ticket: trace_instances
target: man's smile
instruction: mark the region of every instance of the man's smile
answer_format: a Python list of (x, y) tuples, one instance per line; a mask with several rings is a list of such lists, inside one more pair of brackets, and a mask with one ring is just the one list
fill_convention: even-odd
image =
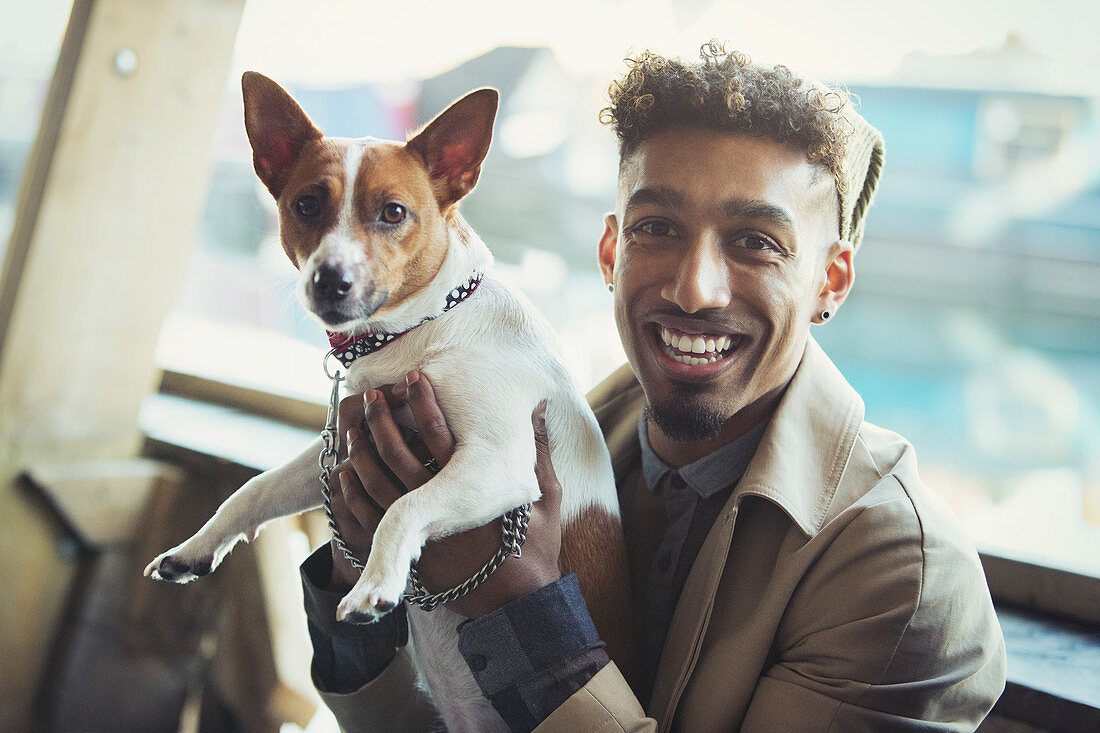
[(736, 348), (740, 340), (739, 336), (687, 333), (666, 327), (658, 327), (660, 336), (666, 347), (665, 353), (676, 360), (686, 364), (697, 365), (720, 360)]
[(709, 378), (725, 370), (732, 362), (734, 356), (745, 341), (743, 334), (727, 332), (719, 326), (706, 324), (686, 330), (655, 322), (652, 327), (654, 347), (659, 356), (658, 361), (665, 370), (675, 377), (692, 379)]

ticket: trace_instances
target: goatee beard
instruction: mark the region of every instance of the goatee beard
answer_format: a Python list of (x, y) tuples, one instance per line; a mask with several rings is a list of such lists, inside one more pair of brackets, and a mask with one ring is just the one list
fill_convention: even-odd
[(656, 404), (647, 402), (644, 411), (645, 418), (653, 422), (663, 434), (673, 441), (682, 442), (690, 442), (714, 438), (720, 433), (726, 421), (720, 413), (700, 407), (681, 403), (674, 406)]

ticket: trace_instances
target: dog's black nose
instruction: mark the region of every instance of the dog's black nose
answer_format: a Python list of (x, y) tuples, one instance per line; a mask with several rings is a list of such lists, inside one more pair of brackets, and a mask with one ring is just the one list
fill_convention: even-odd
[(344, 268), (327, 264), (323, 264), (317, 268), (313, 275), (312, 282), (315, 297), (328, 300), (340, 300), (347, 296), (353, 285), (352, 273)]

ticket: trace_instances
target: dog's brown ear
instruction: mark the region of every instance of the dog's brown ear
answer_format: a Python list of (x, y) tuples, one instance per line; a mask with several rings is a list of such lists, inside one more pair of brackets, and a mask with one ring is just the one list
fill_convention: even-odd
[(471, 92), (448, 107), (407, 143), (407, 148), (418, 154), (425, 162), (432, 178), (443, 184), (439, 192), (441, 208), (456, 202), (474, 189), (479, 176), (481, 165), (489, 149), (495, 115), (498, 107), (499, 95), (495, 89), (483, 88)]
[(322, 137), (323, 133), (316, 128), (302, 109), (283, 88), (270, 79), (256, 72), (248, 71), (242, 75), (242, 87), (246, 133), (252, 147), (254, 167), (258, 176), (277, 200), (286, 183), (294, 163), (302, 149), (308, 142)]

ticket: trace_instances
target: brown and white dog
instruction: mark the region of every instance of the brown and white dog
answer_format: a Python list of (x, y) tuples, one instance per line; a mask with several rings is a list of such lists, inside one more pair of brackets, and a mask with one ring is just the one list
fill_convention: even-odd
[[(427, 375), (458, 444), (452, 457), (428, 483), (395, 501), (379, 523), (363, 575), (340, 604), (341, 619), (381, 616), (403, 598), (410, 567), (426, 541), (487, 523), (521, 504), (539, 499), (530, 413), (541, 400), (548, 399), (546, 418), (555, 471), (561, 483), (564, 571), (577, 573), (595, 622), (613, 657), (627, 655), (629, 589), (615, 487), (610, 461), (595, 418), (564, 367), (550, 329), (524, 297), (491, 275), (492, 255), (456, 210), (456, 203), (474, 188), (490, 142), (499, 97), (495, 90), (479, 89), (458, 100), (407, 142), (325, 137), (281, 86), (250, 71), (242, 79), (246, 126), (257, 174), (278, 202), (282, 246), (300, 272), (298, 295), (328, 329), (358, 344), (385, 344), (355, 359), (347, 369), (347, 389), (356, 392), (401, 380), (414, 368)], [(183, 583), (212, 571), (239, 540), (252, 540), (267, 521), (320, 506), (317, 462), (320, 440), (288, 463), (252, 479), (231, 496), (192, 538), (154, 559), (145, 575)], [(442, 607), (428, 614), (412, 606), (409, 615), (418, 667), (448, 727), (490, 731), (504, 723), (481, 694), (457, 648), (458, 617)], [(384, 334), (403, 334), (388, 343)]]

